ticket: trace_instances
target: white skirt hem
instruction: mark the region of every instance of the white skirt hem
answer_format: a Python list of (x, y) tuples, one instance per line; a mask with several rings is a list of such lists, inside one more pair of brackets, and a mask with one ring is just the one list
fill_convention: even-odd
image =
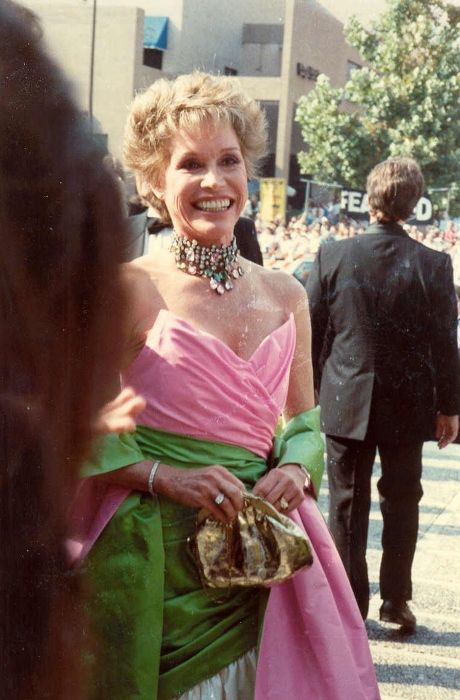
[(173, 700), (253, 700), (255, 688), (256, 668), (256, 664), (257, 658), (255, 649), (252, 649), (241, 657), (224, 668), (218, 673), (212, 677), (195, 686)]

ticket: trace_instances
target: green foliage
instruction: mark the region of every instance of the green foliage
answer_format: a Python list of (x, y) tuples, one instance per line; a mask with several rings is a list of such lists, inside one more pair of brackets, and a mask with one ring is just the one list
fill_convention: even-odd
[(429, 187), (441, 187), (460, 180), (460, 46), (457, 9), (440, 0), (387, 0), (387, 9), (368, 31), (354, 17), (344, 29), (348, 42), (359, 51), (365, 67), (354, 71), (344, 88), (333, 88), (325, 75), (320, 76), (314, 90), (300, 99), (296, 114), (307, 149), (297, 155), (301, 170), (321, 180), (328, 180), (363, 188), (367, 173), (378, 162), (388, 157), (400, 155), (413, 157), (421, 164)]

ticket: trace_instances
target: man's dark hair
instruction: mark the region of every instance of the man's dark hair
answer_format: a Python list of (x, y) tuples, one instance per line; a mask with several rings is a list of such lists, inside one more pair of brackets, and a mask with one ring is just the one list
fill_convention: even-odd
[(415, 206), (423, 193), (425, 185), (421, 169), (415, 160), (401, 157), (389, 159), (378, 164), (369, 174), (366, 187), (368, 195), (369, 211), (380, 221), (406, 221), (410, 216)]

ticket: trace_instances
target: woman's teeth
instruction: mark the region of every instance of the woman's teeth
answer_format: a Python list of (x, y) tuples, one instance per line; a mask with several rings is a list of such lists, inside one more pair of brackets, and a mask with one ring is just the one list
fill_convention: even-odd
[(215, 200), (210, 200), (199, 202), (197, 202), (195, 206), (199, 209), (206, 211), (223, 211), (229, 208), (230, 204), (230, 199), (217, 199)]

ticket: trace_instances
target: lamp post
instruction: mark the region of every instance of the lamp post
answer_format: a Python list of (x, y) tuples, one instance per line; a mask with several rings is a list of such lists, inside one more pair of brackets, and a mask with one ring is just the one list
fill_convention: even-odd
[(310, 191), (312, 180), (300, 178), (300, 181), (306, 183), (305, 199), (304, 206), (304, 213), (305, 221), (308, 217), (309, 205), (310, 195)]
[(91, 129), (93, 131), (93, 124), (94, 120), (93, 109), (94, 81), (95, 53), (96, 26), (97, 8), (97, 0), (92, 0), (92, 13), (91, 36), (90, 61), (89, 87), (88, 100), (88, 110)]

